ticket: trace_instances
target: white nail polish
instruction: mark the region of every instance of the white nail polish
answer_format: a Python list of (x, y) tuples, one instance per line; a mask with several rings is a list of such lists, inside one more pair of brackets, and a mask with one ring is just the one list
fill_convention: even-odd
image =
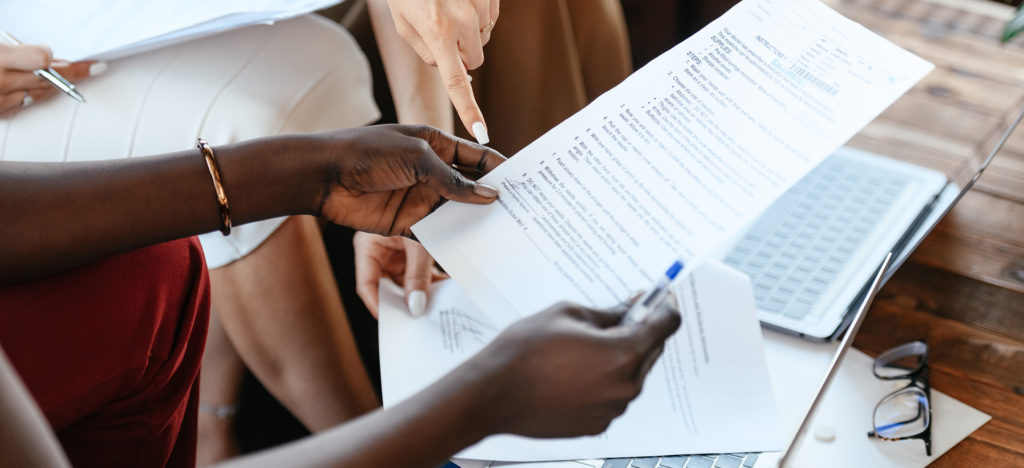
[(107, 62), (103, 61), (99, 61), (90, 65), (89, 70), (89, 76), (97, 76), (102, 74), (106, 71), (108, 67)]
[(478, 143), (482, 145), (486, 145), (489, 141), (489, 137), (486, 129), (483, 122), (477, 122), (472, 125), (472, 130), (475, 137)]
[(410, 314), (416, 317), (421, 316), (426, 310), (427, 296), (425, 291), (417, 290), (413, 290), (408, 297), (407, 302)]

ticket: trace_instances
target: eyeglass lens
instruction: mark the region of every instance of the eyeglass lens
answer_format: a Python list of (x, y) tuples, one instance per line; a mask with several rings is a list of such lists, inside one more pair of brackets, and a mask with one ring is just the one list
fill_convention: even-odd
[(930, 423), (929, 401), (923, 390), (916, 387), (909, 387), (888, 396), (877, 405), (873, 418), (875, 431), (879, 436), (891, 439), (915, 436), (922, 433)]
[(891, 349), (879, 355), (876, 359), (873, 370), (876, 376), (883, 379), (907, 378), (921, 369), (927, 363), (927, 345), (919, 341), (915, 341)]
[[(887, 380), (912, 379), (905, 387), (890, 394), (877, 404), (873, 416), (873, 435), (886, 439), (893, 440), (923, 437), (929, 456), (931, 452), (928, 433), (931, 415), (929, 397), (927, 393), (927, 375), (925, 370), (928, 360), (928, 345), (921, 340), (901, 345), (884, 352), (877, 357), (872, 370), (877, 378)], [(918, 377), (923, 377), (922, 381), (918, 382)]]

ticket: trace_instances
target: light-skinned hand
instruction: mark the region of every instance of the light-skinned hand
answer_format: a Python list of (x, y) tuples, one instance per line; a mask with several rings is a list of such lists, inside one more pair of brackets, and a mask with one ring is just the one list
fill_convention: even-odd
[(402, 237), (387, 237), (358, 231), (353, 239), (355, 258), (356, 291), (374, 317), (378, 317), (379, 301), (379, 282), (381, 278), (388, 278), (403, 287), (407, 304), (412, 315), (419, 316), (425, 312), (430, 284), (449, 277), (435, 266), (433, 259), (421, 244), (411, 239)]
[(15, 45), (0, 43), (0, 116), (5, 116), (22, 108), (24, 103), (30, 103), (56, 95), (60, 92), (48, 82), (34, 74), (34, 70), (50, 67), (70, 81), (75, 82), (90, 76), (90, 70), (93, 75), (101, 73), (107, 68), (103, 62), (85, 61), (71, 63), (62, 61), (54, 62), (51, 51), (48, 46), (27, 44)]
[(484, 61), (483, 46), (489, 41), (491, 32), (499, 14), (499, 0), (387, 0), (397, 31), (426, 63), (437, 67), (448, 94), (463, 124), (480, 143), (486, 144), (489, 140), (483, 116), (475, 99), (467, 71), (478, 68)]

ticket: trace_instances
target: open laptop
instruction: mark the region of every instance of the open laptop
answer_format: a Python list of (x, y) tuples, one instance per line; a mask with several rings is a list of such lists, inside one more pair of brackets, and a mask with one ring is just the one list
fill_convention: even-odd
[(939, 171), (898, 161), (845, 146), (830, 156), (771, 205), (724, 255), (724, 263), (747, 274), (753, 283), (759, 319), (767, 326), (813, 339), (826, 340), (837, 338), (848, 323), (854, 306), (865, 293), (873, 270), (873, 260), (891, 251), (895, 256), (891, 273), (898, 267), (973, 184), (1004, 144), (1024, 114), (1024, 108), (1003, 117), (997, 131), (975, 148), (970, 158), (948, 177)]
[(814, 398), (792, 439), (783, 452), (755, 453), (678, 455), (656, 457), (614, 458), (599, 460), (585, 460), (527, 463), (491, 462), (483, 466), (491, 468), (503, 467), (512, 468), (707, 468), (720, 467), (743, 468), (786, 468), (791, 466), (818, 408), (822, 402), (826, 391), (838, 372), (845, 353), (852, 346), (853, 340), (865, 318), (869, 307), (883, 283), (883, 278), (892, 273), (894, 255), (889, 253), (877, 268), (863, 296), (858, 302), (852, 315), (851, 326), (847, 327), (840, 344), (830, 362), (825, 375), (816, 390)]

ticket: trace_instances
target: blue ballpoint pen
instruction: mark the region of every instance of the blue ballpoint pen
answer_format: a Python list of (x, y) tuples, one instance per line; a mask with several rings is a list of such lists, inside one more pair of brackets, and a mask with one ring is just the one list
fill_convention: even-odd
[[(74, 84), (73, 84), (51, 68), (47, 67), (46, 69), (39, 69), (32, 72), (36, 75), (44, 79), (61, 91), (80, 102), (84, 103), (85, 99), (77, 90)], [(6, 32), (0, 30), (0, 39), (12, 45), (19, 45), (22, 43)]]
[(684, 263), (680, 260), (676, 260), (668, 269), (663, 276), (659, 278), (655, 285), (651, 288), (637, 301), (633, 305), (622, 319), (622, 324), (629, 324), (641, 322), (647, 317), (669, 292), (669, 288), (672, 282), (684, 268)]

